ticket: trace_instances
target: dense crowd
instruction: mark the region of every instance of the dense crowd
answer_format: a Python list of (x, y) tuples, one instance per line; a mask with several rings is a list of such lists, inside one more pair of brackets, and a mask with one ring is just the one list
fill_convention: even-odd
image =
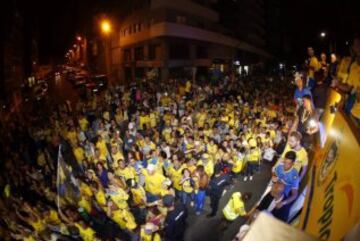
[[(126, 87), (111, 87), (101, 94), (85, 100), (55, 108), (50, 116), (28, 116), (13, 120), (2, 128), (2, 174), (0, 181), (3, 192), (0, 202), (0, 236), (7, 240), (150, 240), (183, 241), (189, 213), (204, 215), (205, 199), (209, 196), (211, 212), (206, 215), (210, 217), (217, 215), (220, 201), (225, 190), (238, 182), (253, 182), (263, 162), (274, 162), (270, 184), (260, 201), (253, 208), (244, 206), (252, 194), (234, 191), (221, 212), (224, 227), (241, 215), (253, 221), (259, 211), (264, 211), (285, 222), (289, 220), (289, 209), (298, 196), (299, 188), (306, 175), (308, 167), (308, 155), (319, 129), (328, 87), (332, 84), (344, 89), (350, 82), (342, 81), (343, 86), (332, 79), (341, 72), (335, 67), (329, 66), (323, 56), (319, 62), (314, 55), (310, 48), (306, 74), (295, 74), (296, 90), (294, 96), (290, 90), (290, 81), (251, 77), (243, 78), (225, 78), (209, 83), (195, 84), (189, 81), (170, 80), (162, 84), (146, 81)], [(245, 229), (241, 229), (236, 239), (240, 240)]]

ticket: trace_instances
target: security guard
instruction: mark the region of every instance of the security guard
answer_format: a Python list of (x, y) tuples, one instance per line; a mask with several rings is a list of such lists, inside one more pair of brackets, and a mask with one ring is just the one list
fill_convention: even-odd
[(229, 176), (227, 175), (221, 175), (222, 173), (221, 168), (217, 167), (216, 169), (215, 167), (215, 173), (209, 184), (208, 195), (209, 193), (210, 199), (210, 205), (212, 209), (211, 213), (206, 216), (208, 217), (213, 217), (216, 215), (218, 208), (220, 199), (226, 186), (230, 184)]
[(175, 204), (174, 201), (174, 196), (170, 195), (165, 195), (163, 198), (163, 205), (168, 208), (168, 213), (165, 220), (164, 235), (165, 241), (181, 241), (183, 240), (186, 227), (187, 212), (186, 208), (183, 204), (179, 203)]
[(231, 196), (228, 202), (225, 206), (223, 210), (223, 218), (220, 226), (221, 226), (222, 229), (226, 229), (229, 223), (233, 222), (234, 220), (240, 216), (246, 216), (247, 214), (246, 210), (245, 209), (245, 202), (251, 198), (251, 194), (249, 193), (244, 193), (244, 195), (241, 194), (241, 192), (234, 192)]
[(241, 193), (239, 192), (234, 192), (231, 196), (227, 204), (226, 205), (223, 210), (223, 214), (226, 220), (230, 221), (234, 221), (237, 217), (241, 216), (245, 216), (246, 214), (244, 202), (243, 202)]

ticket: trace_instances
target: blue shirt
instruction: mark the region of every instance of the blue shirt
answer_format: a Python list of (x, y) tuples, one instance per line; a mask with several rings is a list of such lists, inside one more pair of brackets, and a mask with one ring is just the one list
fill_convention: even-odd
[(288, 196), (292, 189), (298, 189), (299, 187), (299, 180), (298, 171), (294, 168), (289, 169), (291, 170), (286, 171), (284, 170), (284, 166), (283, 164), (279, 164), (275, 169), (275, 173), (276, 175), (279, 179), (279, 181), (285, 184), (285, 187), (284, 192), (285, 196)]
[(296, 89), (294, 94), (294, 98), (299, 105), (302, 105), (302, 97), (306, 95), (308, 95), (312, 96), (310, 89), (308, 87), (304, 87), (302, 90)]

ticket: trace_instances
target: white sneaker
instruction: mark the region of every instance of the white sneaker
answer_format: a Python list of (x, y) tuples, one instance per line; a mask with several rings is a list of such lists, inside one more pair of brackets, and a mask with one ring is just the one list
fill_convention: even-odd
[(250, 176), (249, 180), (252, 181), (253, 180), (253, 176)]
[(248, 178), (247, 177), (246, 175), (244, 178), (245, 183), (246, 182)]

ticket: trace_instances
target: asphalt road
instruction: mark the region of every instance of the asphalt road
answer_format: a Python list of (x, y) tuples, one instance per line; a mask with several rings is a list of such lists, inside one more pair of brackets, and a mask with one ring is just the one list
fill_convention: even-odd
[(235, 184), (233, 188), (227, 191), (220, 201), (219, 211), (215, 217), (207, 219), (206, 214), (210, 213), (210, 209), (209, 205), (210, 201), (208, 197), (207, 197), (205, 209), (205, 213), (200, 216), (196, 216), (192, 210), (190, 210), (188, 220), (188, 227), (185, 236), (185, 241), (231, 241), (238, 231), (241, 225), (245, 223), (245, 218), (237, 218), (226, 230), (220, 230), (219, 223), (220, 225), (222, 214), (222, 210), (233, 192), (237, 191), (244, 192), (252, 192), (252, 198), (246, 204), (246, 210), (249, 211), (261, 197), (271, 177), (271, 165), (268, 163), (263, 163), (261, 167), (260, 172), (254, 175), (254, 179), (251, 181), (244, 182), (242, 178)]

